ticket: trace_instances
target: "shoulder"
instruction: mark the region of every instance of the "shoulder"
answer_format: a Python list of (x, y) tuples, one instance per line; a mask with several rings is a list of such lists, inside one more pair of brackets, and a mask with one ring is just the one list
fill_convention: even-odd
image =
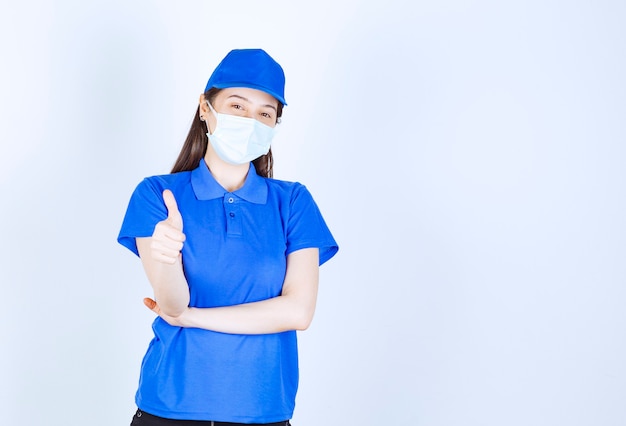
[(309, 194), (309, 192), (305, 185), (299, 182), (295, 182), (282, 180), (271, 178), (265, 178), (267, 183), (268, 188), (270, 193), (274, 193), (284, 199), (292, 199), (300, 194), (304, 193)]
[(292, 182), (273, 179), (266, 179), (271, 193), (280, 193), (283, 197), (286, 213), (286, 233), (287, 249), (285, 253), (289, 254), (300, 249), (317, 247), (319, 251), (319, 264), (321, 265), (334, 256), (338, 249), (338, 245), (334, 239), (312, 195), (305, 185), (299, 182)]
[(145, 178), (137, 184), (131, 196), (129, 207), (136, 207), (140, 210), (147, 205), (151, 205), (156, 209), (160, 209), (163, 203), (162, 196), (164, 190), (168, 189), (173, 192), (178, 201), (180, 195), (188, 192), (191, 187), (190, 182), (190, 172), (181, 172), (172, 174), (151, 176)]
[(138, 185), (138, 189), (158, 191), (159, 193), (166, 189), (169, 189), (174, 191), (178, 188), (189, 184), (191, 180), (191, 172), (187, 171), (170, 174), (156, 175), (144, 178)]
[(313, 212), (317, 212), (318, 208), (313, 196), (309, 190), (304, 184), (297, 182), (286, 181), (268, 178), (267, 181), (269, 190), (268, 192), (271, 197), (279, 201), (279, 203), (285, 207), (290, 217), (294, 217), (305, 211)]

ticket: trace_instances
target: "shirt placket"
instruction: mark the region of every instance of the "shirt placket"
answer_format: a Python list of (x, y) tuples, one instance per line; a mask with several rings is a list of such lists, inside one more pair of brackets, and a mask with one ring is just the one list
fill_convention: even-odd
[(241, 215), (239, 209), (240, 200), (237, 197), (230, 193), (226, 193), (224, 197), (223, 201), (226, 218), (226, 232), (227, 236), (242, 236)]

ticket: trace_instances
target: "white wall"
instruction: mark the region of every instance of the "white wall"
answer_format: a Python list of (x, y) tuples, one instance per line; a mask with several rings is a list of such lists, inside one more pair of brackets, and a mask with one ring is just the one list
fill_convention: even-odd
[(312, 328), (301, 335), (301, 383), (294, 426), (404, 424), (429, 426), (542, 425), (626, 425), (626, 261), (626, 124), (625, 4), (620, 1), (374, 1), (258, 2), (78, 0), (3, 2), (0, 18), (0, 188), (1, 198), (0, 416), (6, 424), (30, 426), (121, 425), (130, 423), (140, 361), (149, 339), (152, 315), (140, 302), (150, 291), (138, 260), (114, 241), (132, 189), (145, 176), (167, 172), (176, 157), (208, 75), (231, 48), (263, 47), (286, 69), (288, 105), (275, 147), (276, 177), (304, 182), (313, 193), (342, 249), (323, 269), (318, 311)]

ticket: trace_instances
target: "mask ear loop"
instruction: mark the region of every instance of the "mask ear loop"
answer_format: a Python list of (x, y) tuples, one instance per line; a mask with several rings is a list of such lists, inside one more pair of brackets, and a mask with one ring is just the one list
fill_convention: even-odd
[(204, 101), (206, 102), (210, 110), (216, 117), (217, 119), (217, 113), (214, 109), (209, 101), (209, 100)]
[[(218, 119), (218, 114), (214, 109), (209, 101), (209, 100), (204, 101), (206, 102), (211, 112), (215, 116), (216, 120), (216, 124)], [(205, 118), (201, 116), (201, 118), (200, 116), (201, 121), (205, 121), (207, 130), (207, 134), (212, 134), (212, 133), (209, 128), (209, 124), (208, 119)]]

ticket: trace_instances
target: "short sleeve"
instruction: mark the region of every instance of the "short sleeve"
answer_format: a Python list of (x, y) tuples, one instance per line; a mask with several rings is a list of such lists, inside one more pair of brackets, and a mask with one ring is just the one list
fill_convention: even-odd
[(135, 238), (140, 237), (147, 237), (151, 236), (157, 223), (167, 218), (167, 209), (162, 199), (162, 189), (151, 179), (144, 179), (136, 188), (132, 195), (117, 239), (119, 243), (126, 247), (138, 256), (138, 252)]
[(297, 185), (292, 194), (290, 206), (290, 213), (287, 224), (287, 254), (301, 249), (318, 247), (319, 251), (319, 264), (321, 265), (333, 257), (338, 252), (338, 246), (324, 220), (321, 213), (312, 196), (305, 186), (301, 185)]

